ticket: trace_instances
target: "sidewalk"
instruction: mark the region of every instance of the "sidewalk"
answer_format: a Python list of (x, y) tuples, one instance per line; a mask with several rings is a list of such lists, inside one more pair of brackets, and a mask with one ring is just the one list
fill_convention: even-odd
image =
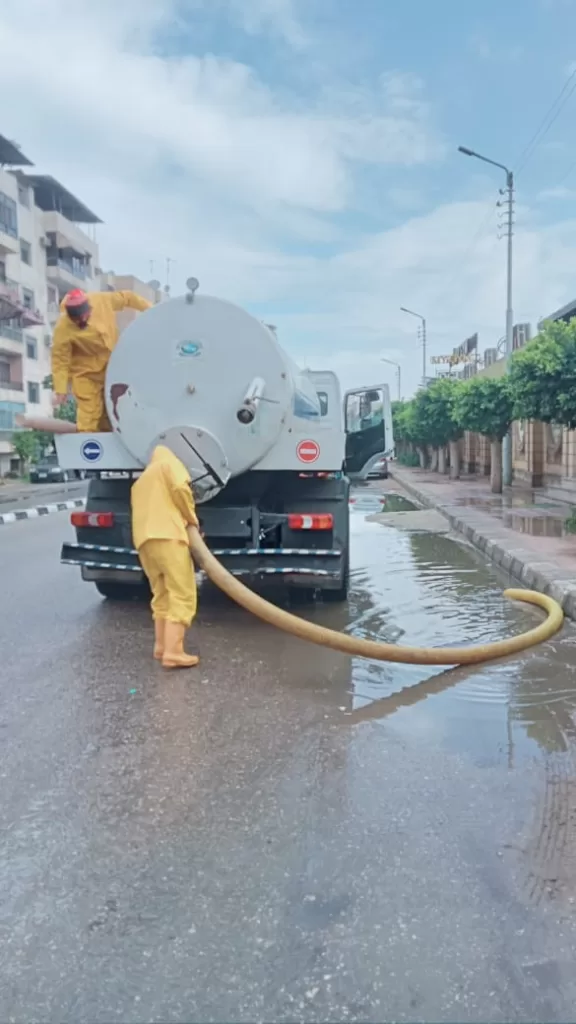
[(62, 505), (74, 499), (85, 499), (88, 485), (86, 481), (71, 481), (67, 483), (55, 483), (33, 484), (18, 480), (7, 481), (0, 486), (0, 518), (8, 513), (37, 508), (51, 508), (55, 505)]
[(457, 482), (433, 472), (402, 467), (393, 464), (391, 476), (413, 497), (424, 506), (437, 509), (448, 519), (453, 529), (464, 535), (470, 543), (518, 582), (530, 589), (538, 590), (556, 599), (570, 618), (576, 619), (576, 535), (564, 535), (563, 524), (571, 511), (569, 505), (549, 499), (543, 492), (511, 488), (504, 496), (492, 495), (487, 478), (463, 478)]

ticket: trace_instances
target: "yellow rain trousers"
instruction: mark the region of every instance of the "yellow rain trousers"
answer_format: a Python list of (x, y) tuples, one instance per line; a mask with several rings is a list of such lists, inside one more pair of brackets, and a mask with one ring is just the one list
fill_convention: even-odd
[(197, 603), (196, 584), (187, 531), (187, 526), (198, 526), (189, 474), (185, 467), (171, 451), (162, 445), (154, 449), (149, 465), (133, 485), (131, 493), (133, 540), (152, 590), (152, 612), (154, 620), (165, 620), (189, 627), (196, 613)]
[(77, 404), (77, 431), (82, 432), (102, 432), (112, 430), (106, 411), (104, 391), (106, 370), (110, 356), (118, 340), (119, 333), (115, 314), (127, 308), (143, 311), (151, 307), (151, 303), (131, 291), (89, 293), (88, 298), (91, 308), (90, 318), (86, 328), (74, 324), (65, 311), (65, 299), (61, 304), (61, 315), (54, 330), (52, 352), (52, 381), (54, 393), (65, 394), (71, 389)]
[(139, 556), (142, 567), (149, 581), (152, 592), (151, 608), (154, 620), (166, 620), (179, 623), (188, 628), (195, 617), (197, 608), (197, 596), (194, 569), (188, 544), (166, 540), (149, 540), (139, 550)]

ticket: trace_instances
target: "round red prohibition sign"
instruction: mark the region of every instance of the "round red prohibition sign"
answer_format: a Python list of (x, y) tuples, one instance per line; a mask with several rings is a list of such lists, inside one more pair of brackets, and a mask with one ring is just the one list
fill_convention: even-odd
[(320, 446), (316, 441), (308, 439), (300, 442), (299, 443), (296, 450), (297, 456), (300, 461), (308, 464), (315, 463), (318, 459), (320, 455)]

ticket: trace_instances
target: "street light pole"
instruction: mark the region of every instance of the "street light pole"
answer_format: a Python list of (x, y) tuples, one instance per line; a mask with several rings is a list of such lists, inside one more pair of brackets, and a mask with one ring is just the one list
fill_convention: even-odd
[[(465, 155), (476, 158), (503, 170), (506, 176), (506, 199), (505, 204), (507, 208), (507, 267), (506, 310), (506, 339), (505, 372), (509, 374), (513, 348), (513, 309), (512, 302), (513, 274), (513, 221), (514, 199), (514, 174), (507, 166), (492, 160), (466, 147), (459, 146), (458, 151)], [(512, 440), (510, 429), (503, 440), (502, 456), (503, 484), (509, 487), (512, 483), (513, 466), (512, 461)]]
[(398, 401), (401, 401), (401, 366), (396, 362), (385, 357), (381, 357), (381, 361), (389, 364), (395, 367), (397, 372), (397, 381)]
[(421, 315), (405, 307), (400, 307), (401, 311), (413, 316), (421, 321), (422, 329), (423, 368), (422, 384), (426, 387), (427, 373), (427, 344), (426, 323), (426, 319)]

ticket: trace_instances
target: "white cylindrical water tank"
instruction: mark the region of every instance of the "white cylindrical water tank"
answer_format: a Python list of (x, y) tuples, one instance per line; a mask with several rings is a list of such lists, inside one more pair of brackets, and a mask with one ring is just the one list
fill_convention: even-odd
[(105, 401), (112, 426), (134, 458), (144, 464), (156, 443), (168, 443), (196, 475), (207, 465), (216, 471), (221, 483), (254, 467), (274, 446), (293, 404), (296, 387), (294, 375), (299, 373), (281, 348), (271, 330), (241, 308), (223, 299), (202, 295), (189, 295), (159, 304), (137, 318), (122, 334), (108, 365)]

